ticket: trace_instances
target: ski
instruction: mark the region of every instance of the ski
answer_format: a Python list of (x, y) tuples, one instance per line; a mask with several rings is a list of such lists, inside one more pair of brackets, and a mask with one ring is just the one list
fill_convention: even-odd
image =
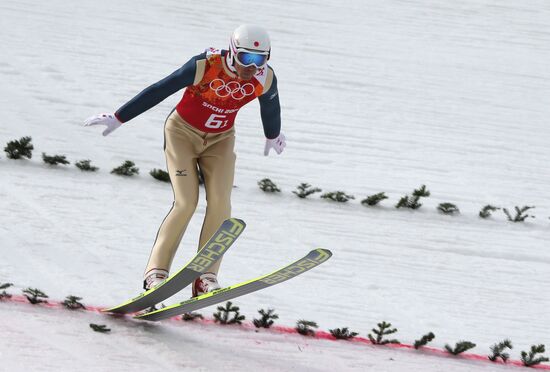
[(206, 307), (263, 289), (285, 281), (301, 274), (315, 267), (328, 260), (333, 254), (328, 250), (319, 248), (309, 252), (306, 256), (285, 267), (263, 276), (244, 282), (195, 297), (177, 304), (144, 314), (137, 315), (133, 318), (153, 321), (157, 321), (197, 310)]
[(149, 290), (117, 306), (102, 310), (103, 312), (116, 313), (133, 313), (155, 305), (175, 294), (193, 282), (199, 276), (205, 272), (216, 262), (220, 259), (242, 232), (246, 226), (245, 222), (236, 218), (231, 218), (224, 221), (213, 235), (196, 255), (184, 266), (180, 270)]

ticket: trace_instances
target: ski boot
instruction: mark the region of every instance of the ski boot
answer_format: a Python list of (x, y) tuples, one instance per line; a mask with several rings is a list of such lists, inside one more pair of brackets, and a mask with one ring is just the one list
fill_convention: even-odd
[(196, 297), (201, 295), (221, 288), (217, 280), (217, 274), (210, 272), (208, 272), (203, 274), (194, 281), (192, 287), (192, 297)]
[[(160, 283), (164, 281), (169, 275), (168, 271), (160, 269), (151, 269), (145, 277), (143, 284), (144, 289), (147, 291), (151, 290), (155, 286)], [(159, 309), (165, 307), (161, 302), (160, 304), (154, 305), (141, 311), (137, 314), (143, 314), (158, 310)]]

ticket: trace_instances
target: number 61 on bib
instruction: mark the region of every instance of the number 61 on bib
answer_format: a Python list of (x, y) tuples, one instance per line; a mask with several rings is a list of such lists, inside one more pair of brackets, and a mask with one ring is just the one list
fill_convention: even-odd
[(228, 120), (226, 119), (228, 115), (215, 114), (211, 114), (207, 121), (205, 123), (205, 127), (215, 129), (223, 128), (223, 127), (227, 126)]

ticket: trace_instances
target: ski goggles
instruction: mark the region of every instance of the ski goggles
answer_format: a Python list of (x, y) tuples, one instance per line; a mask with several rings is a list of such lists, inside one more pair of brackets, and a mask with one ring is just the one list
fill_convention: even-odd
[(265, 65), (268, 59), (268, 54), (261, 54), (245, 51), (238, 51), (236, 55), (236, 60), (240, 65), (244, 67), (248, 67), (253, 65), (259, 68)]

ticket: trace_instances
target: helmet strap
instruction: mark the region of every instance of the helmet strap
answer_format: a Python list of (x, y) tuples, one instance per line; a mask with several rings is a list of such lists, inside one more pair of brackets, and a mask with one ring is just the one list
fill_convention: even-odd
[(232, 49), (229, 49), (227, 54), (226, 55), (226, 64), (231, 71), (235, 73), (237, 72), (236, 68), (234, 67), (235, 59), (231, 50)]

